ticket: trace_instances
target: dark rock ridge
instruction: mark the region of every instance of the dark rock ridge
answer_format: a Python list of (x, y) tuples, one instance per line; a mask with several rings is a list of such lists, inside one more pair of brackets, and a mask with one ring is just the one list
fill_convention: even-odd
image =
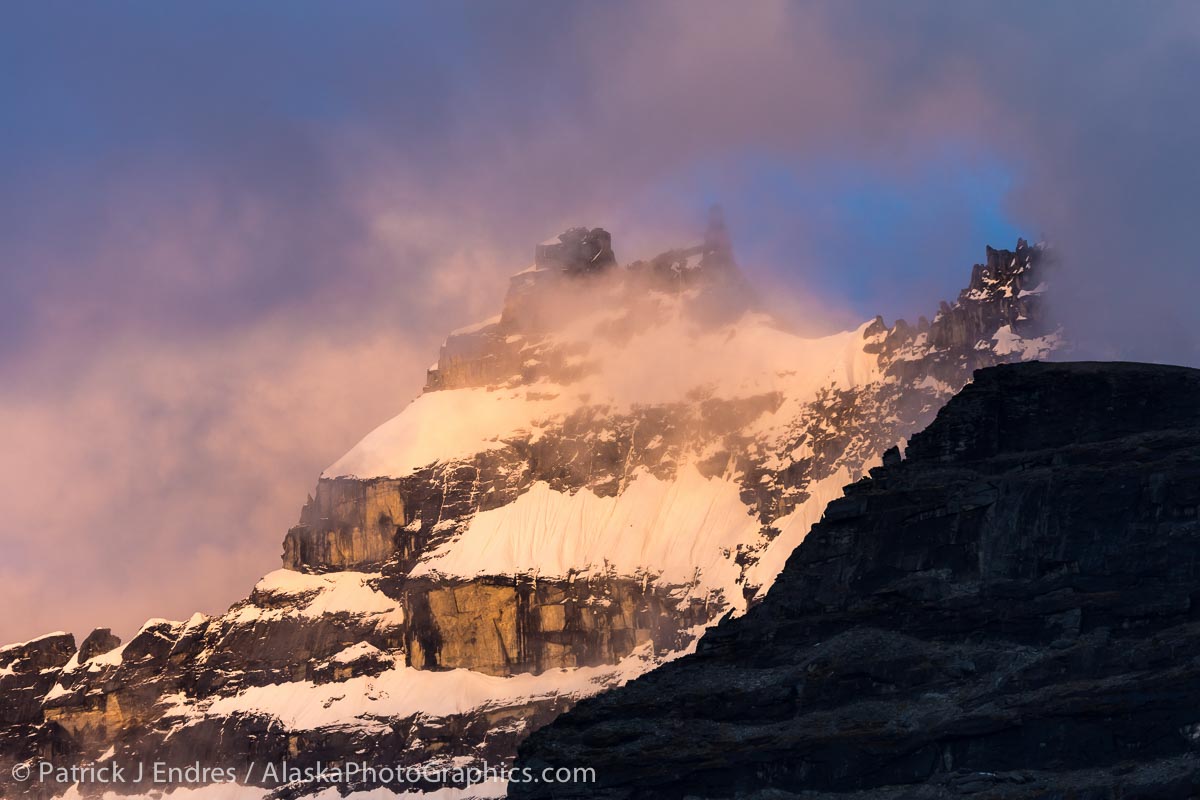
[(707, 632), (696, 652), (577, 707), (533, 735), (520, 747), (519, 765), (593, 766), (599, 783), (588, 785), (511, 785), (510, 797), (697, 798), (757, 797), (850, 798), (1196, 798), (1200, 791), (1200, 371), (1176, 367), (1114, 363), (1026, 364), (984, 368), (910, 444), (833, 502), (792, 556), (762, 605)]
[(121, 644), (120, 638), (113, 634), (109, 628), (97, 628), (88, 635), (80, 646), (78, 653), (79, 661), (84, 662), (115, 649)]
[(61, 669), (75, 653), (75, 638), (67, 633), (53, 633), (29, 642), (0, 648), (0, 722), (10, 732), (17, 731), (28, 735), (34, 727), (42, 722), (42, 699), (54, 684)]
[(611, 234), (602, 228), (588, 229), (584, 227), (577, 227), (568, 230), (558, 236), (556, 241), (541, 243), (535, 250), (535, 266), (551, 269), (556, 268), (568, 273), (579, 274), (604, 271), (617, 263), (612, 247)]

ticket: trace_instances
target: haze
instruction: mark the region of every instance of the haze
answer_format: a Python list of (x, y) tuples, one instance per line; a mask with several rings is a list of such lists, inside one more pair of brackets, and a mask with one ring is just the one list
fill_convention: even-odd
[(574, 224), (606, 226), (623, 262), (697, 239), (710, 202), (723, 203), (744, 271), (801, 327), (849, 327), (876, 314), (914, 318), (957, 294), (986, 245), (1012, 247), (1018, 235), (1052, 240), (1063, 261), (1053, 296), (1079, 356), (1200, 364), (1195, 305), (1200, 282), (1192, 240), (1200, 172), (1200, 10), (1195, 4), (763, 3), (747, 5), (698, 2), (288, 5), (202, 4), (8, 4), (0, 37), (0, 429), (8, 456), (0, 467), (0, 642), (105, 624), (128, 636), (146, 617), (220, 611), (279, 563), (280, 542), (321, 470), (416, 394), (446, 332), (496, 313), (508, 275), (528, 265), (534, 244)]

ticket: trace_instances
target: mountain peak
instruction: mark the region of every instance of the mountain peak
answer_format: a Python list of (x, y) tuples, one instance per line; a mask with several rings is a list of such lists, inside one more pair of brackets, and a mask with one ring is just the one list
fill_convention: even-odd
[(245, 754), (307, 766), (324, 754), (355, 754), (365, 762), (396, 764), (396, 730), (408, 731), (400, 763), (510, 764), (521, 738), (582, 698), (623, 682), (687, 651), (707, 626), (756, 605), (830, 501), (882, 460), (894, 463), (904, 445), (981, 366), (1040, 357), (1058, 344), (1041, 319), (1041, 249), (990, 250), (965, 291), (928, 323), (876, 322), (820, 337), (799, 337), (760, 312), (738, 268), (722, 215), (715, 209), (698, 243), (627, 264), (617, 263), (611, 235), (602, 228), (573, 228), (535, 248), (535, 265), (513, 277), (499, 314), (447, 336), (423, 394), (328, 467), (284, 542), (283, 565), (222, 616), (151, 622), (126, 645), (99, 631), (76, 654), (73, 639), (55, 646), (46, 668), (0, 663), (0, 703), (21, 708), (17, 727), (0, 728), (0, 755), (24, 759), (52, 750), (71, 763), (130, 757), (172, 761), (198, 751), (243, 768)]
[(613, 251), (611, 234), (602, 228), (573, 227), (560, 234), (554, 239), (547, 240), (536, 246), (534, 265), (537, 269), (556, 270), (572, 275), (598, 274), (616, 265), (617, 261)]
[(444, 342), (436, 364), (428, 370), (425, 391), (495, 385), (530, 384), (548, 376), (568, 382), (581, 372), (580, 363), (603, 342), (617, 346), (652, 328), (683, 322), (706, 328), (733, 321), (755, 306), (754, 294), (736, 266), (728, 232), (719, 208), (714, 208), (703, 241), (623, 265), (617, 262), (611, 234), (603, 228), (573, 227), (535, 247), (535, 263), (512, 276), (499, 315), (453, 331)]

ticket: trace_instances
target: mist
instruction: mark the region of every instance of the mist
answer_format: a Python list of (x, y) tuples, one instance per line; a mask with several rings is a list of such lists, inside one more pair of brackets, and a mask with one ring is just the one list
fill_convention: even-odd
[(319, 4), (296, 4), (287, 17), (224, 2), (189, 8), (118, 4), (66, 10), (47, 3), (9, 9), (0, 45), (0, 423), (10, 454), (1, 471), (0, 641), (109, 625), (125, 636), (147, 618), (221, 610), (279, 563), (280, 541), (323, 468), (416, 395), (446, 333), (497, 313), (510, 275), (529, 264), (534, 244), (573, 225), (605, 226), (623, 262), (695, 241), (710, 202), (725, 206), (741, 268), (779, 314), (804, 330), (848, 328), (877, 314), (914, 319), (956, 295), (986, 245), (1012, 247), (1018, 235), (1051, 241), (1061, 263), (1048, 295), (1079, 357), (1200, 364), (1195, 304), (1200, 282), (1190, 231), (1198, 211), (1200, 112), (1190, 95), (1200, 73), (1200, 12), (1190, 3), (1093, 7), (1083, 16), (1060, 4), (826, 3), (658, 3), (430, 7), (367, 4), (353, 15)]

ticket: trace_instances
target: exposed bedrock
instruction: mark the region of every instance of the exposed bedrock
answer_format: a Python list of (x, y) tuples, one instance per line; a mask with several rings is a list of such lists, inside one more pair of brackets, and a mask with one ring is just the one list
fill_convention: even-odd
[(35, 725), (41, 722), (41, 699), (55, 683), (58, 671), (70, 660), (76, 650), (74, 636), (64, 633), (55, 633), (21, 644), (0, 648), (0, 723), (7, 725)]
[(284, 541), (283, 563), (286, 568), (299, 569), (307, 564), (332, 569), (350, 569), (383, 562), (396, 550), (399, 532), (404, 524), (404, 500), (397, 481), (385, 479), (366, 481), (343, 479), (321, 481), (315, 497), (311, 497), (302, 509), (299, 524), (288, 531)]
[[(635, 651), (664, 654), (682, 649), (717, 610), (688, 595), (688, 587), (661, 588), (632, 579), (597, 576), (564, 581), (488, 578), (448, 581), (350, 573), (291, 577), (282, 570), (219, 618), (197, 615), (187, 622), (150, 621), (123, 647), (103, 629), (87, 637), (88, 658), (80, 658), (70, 634), (54, 635), (0, 651), (0, 683), (8, 751), (0, 762), (5, 771), (23, 759), (51, 759), (63, 765), (89, 763), (114, 747), (118, 757), (185, 765), (200, 754), (215, 765), (242, 766), (267, 759), (308, 764), (353, 752), (387, 765), (414, 742), (424, 743), (403, 762), (419, 763), (432, 752), (499, 760), (511, 758), (528, 725), (542, 725), (573, 702), (569, 693), (499, 702), (484, 712), (406, 720), (397, 733), (384, 724), (354, 726), (361, 731), (281, 730), (276, 707), (233, 713), (205, 711), (248, 690), (291, 685), (299, 693), (317, 694), (319, 686), (382, 676), (393, 685), (406, 667), (432, 671), (463, 669), (496, 677), (616, 664)], [(339, 698), (363, 688), (330, 692)]]
[(121, 639), (112, 633), (110, 628), (96, 628), (84, 640), (78, 650), (78, 661), (83, 662), (112, 651), (121, 644)]
[(911, 443), (903, 460), (896, 453), (835, 502), (796, 551), (760, 606), (709, 631), (696, 652), (612, 692), (583, 702), (526, 741), (517, 760), (521, 766), (593, 766), (598, 784), (513, 784), (512, 797), (696, 798), (755, 797), (952, 798), (1195, 798), (1200, 792), (1200, 371), (1151, 364), (1028, 364), (985, 368)]
[(627, 579), (601, 579), (551, 582), (486, 578), (472, 581), (408, 580), (403, 583), (405, 606), (409, 613), (406, 640), (409, 664), (422, 669), (466, 668), (495, 675), (614, 664), (640, 646), (650, 642), (657, 653), (681, 650), (690, 640), (688, 629), (710, 621), (713, 611), (701, 599), (692, 600)]

